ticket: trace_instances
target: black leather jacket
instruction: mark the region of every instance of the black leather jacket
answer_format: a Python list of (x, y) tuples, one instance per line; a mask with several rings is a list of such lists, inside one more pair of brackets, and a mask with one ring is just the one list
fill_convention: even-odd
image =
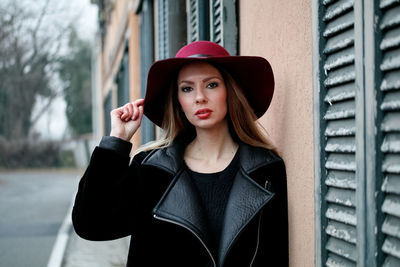
[[(79, 236), (91, 240), (109, 240), (131, 235), (131, 241), (127, 266), (216, 266), (220, 267), (239, 266), (288, 266), (287, 200), (285, 167), (281, 158), (267, 149), (253, 147), (243, 143), (239, 145), (240, 168), (234, 180), (226, 208), (220, 246), (217, 254), (212, 254), (207, 245), (207, 237), (204, 218), (198, 196), (190, 177), (184, 167), (183, 157), (184, 145), (176, 143), (167, 148), (140, 153), (129, 163), (128, 148), (123, 152), (101, 147), (95, 149), (88, 167), (80, 182), (73, 211), (73, 225)], [(121, 145), (123, 141), (115, 141)]]

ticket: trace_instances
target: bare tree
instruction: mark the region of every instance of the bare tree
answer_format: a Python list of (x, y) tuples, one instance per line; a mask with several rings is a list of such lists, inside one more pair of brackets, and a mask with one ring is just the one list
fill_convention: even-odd
[[(46, 0), (28, 4), (23, 1), (4, 1), (0, 1), (0, 135), (9, 140), (27, 138), (33, 125), (50, 105), (52, 100), (62, 92), (57, 85), (56, 69), (61, 55), (67, 44), (67, 38), (71, 23), (65, 20), (61, 23), (51, 19), (59, 10), (53, 5), (54, 1)], [(42, 110), (32, 115), (34, 107), (39, 97), (43, 100)]]

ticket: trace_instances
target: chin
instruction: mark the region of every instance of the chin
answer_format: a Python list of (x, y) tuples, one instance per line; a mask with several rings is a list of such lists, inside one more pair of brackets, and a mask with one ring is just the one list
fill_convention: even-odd
[(206, 120), (202, 121), (197, 121), (194, 123), (191, 124), (196, 128), (203, 129), (207, 129), (220, 128), (221, 126), (226, 124), (226, 120), (218, 121), (217, 122), (214, 120)]

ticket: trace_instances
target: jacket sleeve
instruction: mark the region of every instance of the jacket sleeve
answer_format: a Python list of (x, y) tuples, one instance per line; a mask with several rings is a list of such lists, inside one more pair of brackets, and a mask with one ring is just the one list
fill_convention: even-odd
[(75, 231), (81, 237), (90, 240), (110, 240), (126, 236), (132, 234), (139, 212), (134, 212), (140, 205), (139, 193), (140, 187), (140, 163), (142, 158), (144, 158), (143, 153), (136, 155), (130, 164), (129, 149), (122, 143), (126, 141), (113, 139), (115, 150), (109, 146), (110, 142), (106, 142), (106, 145), (96, 147), (93, 152), (88, 166), (83, 176), (80, 181), (72, 213), (72, 220)]
[(288, 245), (288, 214), (287, 191), (286, 172), (284, 162), (280, 160), (272, 166), (268, 173), (269, 181), (268, 190), (274, 192), (275, 194), (272, 200), (264, 209), (261, 217), (260, 226), (260, 246), (255, 266), (280, 266), (282, 267), (289, 266)]

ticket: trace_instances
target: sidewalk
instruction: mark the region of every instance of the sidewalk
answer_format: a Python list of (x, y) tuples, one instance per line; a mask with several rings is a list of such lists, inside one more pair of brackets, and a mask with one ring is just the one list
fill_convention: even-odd
[[(72, 223), (72, 210), (76, 192), (71, 197), (70, 207), (66, 214), (63, 222), (59, 230), (57, 238), (47, 267), (125, 267), (128, 255), (130, 237), (128, 237), (111, 241), (89, 241), (79, 237), (74, 230)], [(77, 179), (75, 188), (77, 188), (79, 179)]]
[(72, 223), (72, 209), (74, 201), (72, 200), (70, 208), (60, 229), (59, 234), (61, 241), (60, 249), (56, 251), (56, 259), (59, 252), (60, 256), (59, 261), (55, 260), (55, 265), (49, 264), (48, 267), (125, 267), (128, 254), (130, 237), (128, 237), (111, 241), (88, 241), (78, 236), (74, 230)]
[(125, 238), (112, 241), (88, 241), (81, 238), (77, 235), (73, 229), (71, 229), (71, 233), (69, 239), (64, 255), (62, 267), (125, 267), (128, 254), (129, 238)]

